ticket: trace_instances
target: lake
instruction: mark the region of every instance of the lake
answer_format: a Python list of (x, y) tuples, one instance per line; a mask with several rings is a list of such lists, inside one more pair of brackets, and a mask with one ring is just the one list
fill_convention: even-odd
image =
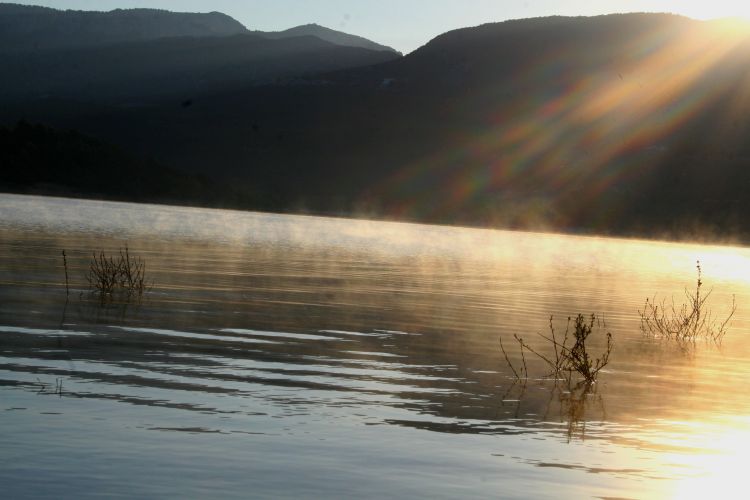
[[(2, 194), (0, 198), (0, 485), (4, 498), (116, 497), (159, 498), (209, 497), (642, 498), (694, 498), (742, 496), (745, 467), (750, 456), (750, 248), (646, 241), (76, 200)], [(508, 362), (520, 370), (522, 362), (514, 333), (542, 352), (551, 321), (559, 335), (568, 317), (580, 314), (601, 317), (607, 324), (593, 333), (588, 347), (597, 354), (604, 348), (604, 330), (611, 332), (614, 344), (609, 363), (587, 392), (546, 377), (545, 364), (526, 351), (528, 379), (517, 381)], [(684, 289), (695, 290), (698, 260), (711, 308), (719, 320), (727, 315), (734, 294), (738, 307), (723, 343), (684, 344), (643, 335), (638, 312), (647, 297), (684, 299)], [(93, 252), (115, 253), (124, 248), (144, 261), (150, 288), (141, 299), (101, 301), (85, 280)], [(66, 251), (70, 293), (66, 289), (62, 251)]]

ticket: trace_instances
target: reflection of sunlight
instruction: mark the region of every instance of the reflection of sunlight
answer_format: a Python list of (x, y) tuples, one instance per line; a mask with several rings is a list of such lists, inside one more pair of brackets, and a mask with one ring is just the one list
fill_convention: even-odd
[(699, 434), (692, 438), (685, 437), (689, 443), (705, 450), (703, 454), (689, 455), (667, 454), (663, 456), (664, 462), (687, 468), (691, 472), (689, 476), (676, 482), (675, 487), (671, 494), (672, 498), (681, 499), (695, 499), (743, 497), (747, 479), (745, 475), (750, 458), (750, 416), (734, 421), (726, 422), (722, 425), (705, 429), (701, 425), (694, 431)]
[[(683, 287), (694, 290), (696, 278), (696, 263), (700, 262), (705, 290), (716, 288), (715, 294), (736, 294), (745, 293), (750, 283), (750, 249), (745, 247), (661, 242), (630, 240), (621, 240), (620, 249), (623, 253), (618, 258), (629, 272), (638, 272), (651, 277), (661, 274), (668, 274), (672, 277), (681, 277), (683, 285), (668, 289), (657, 290), (662, 293), (682, 295)], [(602, 247), (599, 254), (606, 251), (606, 247)]]
[(703, 267), (711, 276), (721, 280), (734, 281), (740, 281), (750, 284), (750, 258), (746, 252), (741, 252), (734, 249), (721, 250), (707, 254), (701, 258), (701, 263)]
[(724, 0), (708, 2), (702, 1), (685, 2), (684, 0), (673, 2), (673, 6), (666, 6), (668, 10), (674, 12), (698, 19), (705, 19), (703, 20), (731, 17), (750, 19), (750, 4), (741, 0)]

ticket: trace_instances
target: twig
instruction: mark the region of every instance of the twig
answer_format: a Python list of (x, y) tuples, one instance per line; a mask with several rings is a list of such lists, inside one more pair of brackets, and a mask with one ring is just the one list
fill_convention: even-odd
[(69, 295), (69, 286), (68, 269), (66, 256), (66, 252), (63, 248), (62, 253), (62, 254), (64, 265), (65, 277), (66, 291), (66, 295)]
[(509, 367), (510, 367), (516, 379), (520, 381), (522, 379), (521, 378), (518, 373), (514, 366), (511, 362), (504, 348), (502, 341), (500, 337), (498, 338), (501, 350)]

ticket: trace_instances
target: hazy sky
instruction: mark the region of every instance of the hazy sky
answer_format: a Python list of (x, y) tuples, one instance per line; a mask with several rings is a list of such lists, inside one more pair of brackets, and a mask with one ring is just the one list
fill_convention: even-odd
[(362, 36), (393, 47), (405, 53), (412, 51), (442, 33), (453, 29), (509, 19), (553, 15), (593, 15), (617, 12), (673, 12), (700, 19), (733, 16), (750, 17), (750, 0), (539, 0), (35, 0), (14, 0), (18, 3), (47, 6), (60, 9), (101, 10), (140, 7), (157, 8), (175, 11), (205, 12), (220, 11), (233, 17), (251, 29), (278, 30), (302, 24), (315, 23)]

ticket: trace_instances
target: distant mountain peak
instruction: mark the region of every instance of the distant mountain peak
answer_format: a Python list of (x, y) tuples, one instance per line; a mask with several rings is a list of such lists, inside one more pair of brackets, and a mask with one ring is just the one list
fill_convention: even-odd
[(179, 13), (155, 9), (116, 9), (109, 12), (65, 10), (15, 4), (0, 4), (0, 51), (60, 49), (99, 46), (125, 42), (138, 42), (170, 37), (204, 37), (227, 36), (248, 33), (247, 29), (240, 23), (229, 16), (218, 12), (205, 13)]
[(400, 52), (388, 46), (382, 45), (360, 36), (354, 35), (331, 29), (316, 23), (310, 23), (279, 31), (271, 32), (255, 31), (254, 33), (267, 38), (278, 39), (299, 36), (314, 36), (333, 44), (337, 45), (362, 48), (378, 51), (386, 51), (395, 53), (400, 55)]

